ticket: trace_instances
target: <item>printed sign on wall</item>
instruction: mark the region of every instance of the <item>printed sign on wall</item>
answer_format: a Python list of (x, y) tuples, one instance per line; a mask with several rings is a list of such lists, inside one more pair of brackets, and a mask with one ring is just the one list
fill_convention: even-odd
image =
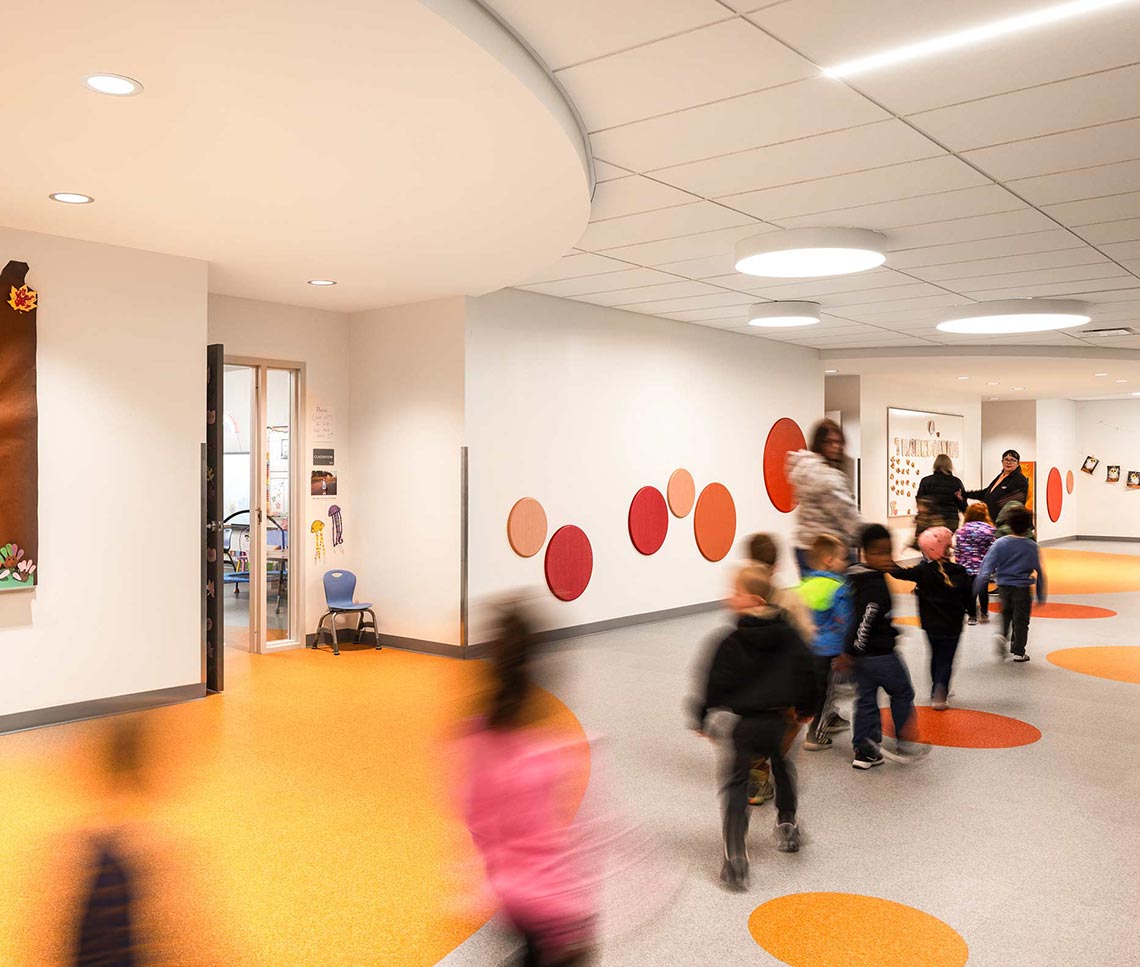
[(932, 473), (934, 458), (945, 453), (953, 461), (956, 474), (960, 471), (963, 449), (965, 422), (964, 416), (890, 407), (888, 413), (888, 511), (890, 517), (913, 516), (917, 513), (916, 497), (919, 484), (922, 478)]

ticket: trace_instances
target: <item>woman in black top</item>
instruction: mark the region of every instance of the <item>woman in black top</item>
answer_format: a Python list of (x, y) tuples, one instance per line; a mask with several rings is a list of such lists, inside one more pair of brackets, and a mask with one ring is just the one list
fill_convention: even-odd
[(953, 532), (959, 527), (959, 514), (965, 511), (967, 506), (964, 483), (953, 474), (953, 466), (951, 458), (945, 454), (940, 454), (934, 459), (933, 473), (920, 480), (915, 500), (925, 500), (930, 508), (926, 526), (945, 526)]
[(1002, 471), (985, 489), (966, 492), (965, 498), (982, 500), (988, 507), (991, 519), (996, 521), (1004, 505), (1013, 500), (1017, 500), (1023, 504), (1027, 503), (1030, 483), (1020, 470), (1020, 454), (1016, 451), (1011, 449), (1005, 451), (1002, 456)]

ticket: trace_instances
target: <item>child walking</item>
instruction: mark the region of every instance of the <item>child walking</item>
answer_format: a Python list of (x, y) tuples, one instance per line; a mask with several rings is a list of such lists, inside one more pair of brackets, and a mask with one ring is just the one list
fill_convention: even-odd
[(798, 588), (799, 595), (811, 610), (814, 621), (814, 634), (808, 642), (811, 651), (818, 695), (818, 702), (802, 746), (811, 752), (832, 748), (833, 741), (829, 733), (845, 731), (851, 724), (834, 710), (832, 702), (834, 680), (838, 674), (832, 666), (843, 651), (844, 639), (852, 612), (849, 590), (845, 582), (844, 573), (847, 569), (847, 547), (843, 541), (831, 535), (819, 535), (807, 552), (809, 570)]
[[(906, 764), (922, 757), (930, 750), (914, 741), (914, 691), (907, 669), (895, 652), (897, 632), (892, 623), (892, 598), (884, 575), (895, 568), (890, 533), (882, 524), (871, 524), (865, 528), (861, 540), (863, 563), (855, 565), (848, 573), (853, 601), (853, 613), (845, 637), (843, 665), (853, 665), (857, 689), (853, 731), (854, 769), (868, 770), (883, 763), (883, 755)], [(890, 751), (882, 745), (882, 727), (877, 694), (881, 687), (889, 697), (896, 738), (896, 748)]]
[[(970, 504), (965, 512), (963, 525), (954, 536), (955, 561), (966, 569), (972, 581), (976, 580), (985, 556), (997, 538), (996, 530), (990, 519), (988, 507), (981, 501)], [(972, 593), (968, 613), (968, 624), (989, 623), (989, 595), (987, 582), (979, 592)]]
[(732, 748), (721, 786), (724, 856), (721, 879), (727, 889), (737, 892), (747, 889), (749, 865), (745, 842), (749, 823), (747, 792), (749, 773), (756, 758), (763, 755), (769, 759), (775, 783), (777, 818), (776, 831), (778, 850), (791, 853), (799, 850), (800, 838), (796, 818), (798, 803), (794, 765), (785, 757), (801, 722), (810, 716), (817, 699), (810, 653), (782, 611), (766, 604), (772, 590), (770, 569), (757, 566), (742, 569), (729, 604), (739, 615), (737, 626), (717, 647), (709, 667), (703, 695), (695, 703), (693, 728), (703, 736), (709, 710), (724, 707), (739, 716), (731, 737)]
[(973, 599), (973, 583), (965, 568), (948, 560), (947, 555), (953, 536), (949, 528), (938, 526), (926, 530), (919, 536), (919, 547), (925, 559), (915, 567), (896, 567), (890, 572), (896, 579), (915, 582), (919, 605), (920, 623), (930, 646), (930, 671), (932, 683), (931, 708), (941, 711), (947, 709), (950, 684), (954, 660), (963, 628), (963, 620)]
[(983, 561), (974, 583), (976, 593), (987, 584), (991, 574), (996, 575), (1002, 610), (1002, 629), (996, 640), (999, 658), (1004, 659), (1008, 648), (1015, 662), (1028, 662), (1030, 658), (1026, 651), (1031, 611), (1031, 588), (1036, 574), (1036, 596), (1039, 604), (1046, 601), (1046, 581), (1038, 545), (1027, 536), (1032, 530), (1032, 514), (1024, 508), (1014, 508), (1006, 516), (1011, 533), (995, 541)]

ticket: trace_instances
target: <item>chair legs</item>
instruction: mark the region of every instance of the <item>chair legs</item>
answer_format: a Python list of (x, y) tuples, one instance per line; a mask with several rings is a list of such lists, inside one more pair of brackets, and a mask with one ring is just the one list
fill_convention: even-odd
[[(360, 613), (360, 617), (355, 640), (359, 642), (362, 633), (370, 627), (374, 637), (376, 650), (383, 650), (379, 640), (377, 624), (375, 614), (372, 609), (366, 609), (366, 611)], [(365, 620), (364, 615), (366, 614), (370, 616), (370, 620)]]
[(336, 620), (335, 614), (330, 611), (324, 614), (318, 623), (318, 627), (316, 633), (316, 639), (312, 647), (315, 649), (319, 649), (321, 641), (321, 636), (325, 620), (331, 617), (332, 621), (332, 629), (331, 633), (334, 655), (339, 655), (339, 648), (337, 639)]
[[(376, 617), (373, 609), (357, 612), (358, 618), (357, 625), (354, 631), (354, 643), (359, 643), (364, 633), (369, 629), (373, 633), (376, 650), (383, 650), (379, 638)], [(325, 620), (331, 618), (331, 630), (333, 650), (333, 655), (340, 655), (336, 624), (336, 615), (343, 612), (335, 612), (329, 611), (324, 614), (318, 623), (315, 642), (312, 647), (317, 650), (320, 646), (322, 633), (324, 629)], [(369, 616), (366, 620), (365, 615)]]

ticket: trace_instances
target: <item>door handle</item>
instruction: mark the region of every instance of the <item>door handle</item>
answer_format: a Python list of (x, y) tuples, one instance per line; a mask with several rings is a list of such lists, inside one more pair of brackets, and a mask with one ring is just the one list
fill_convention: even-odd
[(206, 530), (211, 533), (215, 533), (223, 529), (224, 526), (222, 522), (218, 521), (208, 521), (206, 524)]

